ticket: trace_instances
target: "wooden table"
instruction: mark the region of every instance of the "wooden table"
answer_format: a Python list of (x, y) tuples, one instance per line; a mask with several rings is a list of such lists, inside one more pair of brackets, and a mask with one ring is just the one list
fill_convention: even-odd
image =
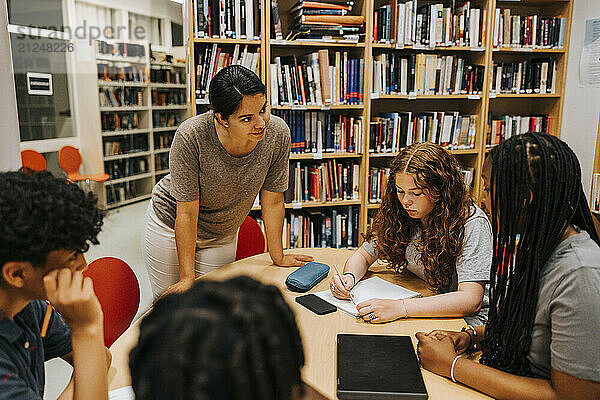
[[(336, 398), (336, 334), (343, 333), (387, 334), (409, 335), (416, 346), (415, 333), (419, 331), (427, 332), (436, 329), (460, 330), (465, 324), (463, 320), (446, 318), (434, 319), (406, 319), (383, 324), (371, 324), (355, 319), (340, 311), (319, 317), (293, 300), (299, 294), (286, 289), (285, 278), (295, 269), (275, 267), (267, 253), (232, 263), (206, 275), (202, 279), (222, 280), (241, 275), (248, 275), (264, 283), (272, 284), (279, 287), (295, 314), (303, 342), (306, 362), (302, 374), (304, 380), (329, 398)], [(109, 376), (109, 386), (111, 390), (130, 385), (128, 358), (131, 348), (136, 344), (139, 333), (139, 319), (111, 347), (113, 361)], [(490, 399), (483, 394), (422, 369), (423, 377), (430, 399)], [(433, 294), (424, 282), (408, 271), (398, 274), (380, 265), (371, 268), (369, 273), (421, 293), (425, 296)], [(342, 266), (353, 251), (338, 249), (315, 249), (294, 249), (293, 252), (313, 255), (316, 261)], [(311, 292), (321, 291), (328, 289), (328, 279), (324, 279)], [(331, 269), (330, 276), (336, 272)]]

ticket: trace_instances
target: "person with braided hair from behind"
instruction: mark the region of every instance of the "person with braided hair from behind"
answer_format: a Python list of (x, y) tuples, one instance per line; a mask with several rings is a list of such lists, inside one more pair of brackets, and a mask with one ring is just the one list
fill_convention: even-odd
[[(419, 341), (417, 349), (424, 368), (453, 379), (499, 399), (600, 399), (600, 306), (600, 243), (582, 187), (580, 165), (573, 151), (561, 139), (545, 134), (528, 133), (508, 139), (494, 148), (486, 159), (483, 170), (484, 202), (491, 215), (495, 243), (490, 281), (490, 311), (486, 326), (465, 329), (461, 332), (439, 331), (416, 334)], [(462, 357), (462, 353), (479, 346), (482, 350), (480, 364)]]
[(141, 322), (139, 341), (130, 354), (130, 366), (133, 390), (137, 399), (150, 400), (196, 400), (223, 399), (271, 400), (326, 399), (322, 395), (301, 381), (300, 369), (305, 364), (301, 338), (296, 325), (294, 315), (275, 286), (262, 284), (246, 276), (222, 282), (200, 280), (187, 292), (165, 296), (157, 301), (151, 313)]

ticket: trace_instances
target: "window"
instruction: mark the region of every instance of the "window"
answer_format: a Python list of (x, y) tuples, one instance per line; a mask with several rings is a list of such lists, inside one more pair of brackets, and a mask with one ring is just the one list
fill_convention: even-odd
[(159, 46), (164, 46), (163, 37), (163, 32), (162, 19), (142, 15), (129, 12), (129, 39), (134, 41), (141, 40), (148, 40), (152, 45)]
[(183, 40), (183, 26), (174, 22), (171, 22), (172, 44), (172, 46), (182, 46), (184, 45)]
[(57, 31), (64, 31), (64, 21), (62, 0), (7, 0), (7, 4), (9, 24), (16, 25), (33, 27)]
[(121, 31), (117, 26), (116, 19), (116, 9), (98, 6), (81, 2), (76, 2), (76, 14), (77, 26), (97, 27), (101, 32), (102, 37), (100, 39), (109, 40), (111, 39), (122, 40), (127, 38), (120, 37)]

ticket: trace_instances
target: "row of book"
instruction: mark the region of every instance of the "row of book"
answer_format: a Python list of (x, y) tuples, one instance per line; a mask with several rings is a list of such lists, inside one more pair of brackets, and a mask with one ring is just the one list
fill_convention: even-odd
[(447, 95), (478, 94), (482, 93), (485, 70), (484, 66), (467, 64), (466, 60), (452, 55), (447, 56), (432, 54), (416, 54), (408, 56), (391, 53), (383, 53), (373, 57), (373, 73), (372, 92), (376, 95), (387, 95), (391, 94), (410, 95), (410, 93), (428, 95)]
[(108, 156), (133, 153), (137, 152), (148, 151), (148, 139), (147, 135), (128, 135), (127, 137), (123, 137), (107, 139), (104, 140), (104, 156)]
[(193, 0), (194, 27), (194, 33), (197, 38), (230, 38), (239, 39), (256, 40), (260, 38), (261, 15), (260, 8), (261, 2), (254, 0)]
[(157, 154), (155, 156), (155, 171), (161, 171), (169, 168), (169, 154), (170, 153), (166, 152), (165, 153)]
[(336, 115), (328, 111), (304, 111), (282, 110), (273, 110), (272, 113), (284, 119), (290, 129), (291, 135), (291, 153), (325, 153), (340, 152), (363, 153), (363, 118), (345, 115)]
[(107, 82), (111, 81), (128, 82), (134, 82), (143, 83), (147, 82), (147, 78), (144, 67), (132, 65), (133, 66), (117, 66), (105, 63), (98, 63), (97, 66), (98, 76), (98, 80)]
[(553, 117), (546, 115), (523, 116), (511, 115), (493, 116), (491, 120), (491, 130), (486, 139), (486, 146), (499, 144), (503, 140), (519, 134), (523, 134), (528, 132), (545, 133), (552, 134), (553, 130)]
[(117, 43), (111, 44), (104, 41), (97, 41), (98, 45), (98, 53), (102, 55), (118, 56), (123, 57), (145, 57), (146, 54), (144, 46), (139, 44), (123, 43)]
[(351, 161), (342, 161), (333, 159), (330, 159), (317, 163), (290, 162), (289, 183), (288, 189), (284, 194), (284, 198), (287, 203), (298, 204), (303, 202), (314, 201), (320, 202), (346, 200), (359, 200), (359, 194), (358, 189), (360, 164), (355, 164)]
[(135, 198), (137, 192), (135, 182), (124, 182), (119, 184), (109, 186), (106, 191), (107, 204), (109, 205), (131, 199)]
[(174, 137), (174, 132), (162, 132), (158, 133), (154, 133), (154, 148), (157, 149), (163, 149), (170, 148)]
[(208, 98), (208, 92), (211, 78), (224, 67), (231, 65), (241, 65), (253, 71), (260, 76), (260, 48), (256, 47), (254, 52), (246, 44), (241, 52), (239, 43), (235, 45), (232, 52), (225, 51), (222, 47), (215, 43), (213, 45), (199, 46), (198, 56), (196, 64), (196, 94), (198, 98)]
[(150, 68), (150, 76), (151, 82), (162, 83), (181, 84), (185, 84), (185, 71), (173, 70), (170, 68)]
[(137, 88), (128, 88), (130, 87), (121, 88), (105, 87), (99, 89), (99, 102), (101, 107), (112, 107), (135, 106), (143, 106), (143, 89)]
[[(386, 185), (390, 172), (390, 167), (381, 167), (373, 166), (369, 168), (367, 191), (368, 202), (372, 204), (381, 203), (385, 190)], [(461, 170), (466, 187), (470, 189), (473, 181), (474, 173), (474, 168), (470, 167), (462, 167)]]
[[(294, 21), (292, 28), (286, 39), (290, 40), (299, 39), (310, 39), (314, 40), (333, 39), (341, 39), (354, 42), (358, 42), (361, 33), (363, 33), (364, 19), (363, 15), (348, 15), (352, 11), (353, 1), (339, 0), (317, 1), (309, 1), (299, 0), (290, 10), (290, 15)], [(277, 24), (274, 24), (276, 39), (278, 38)]]
[(181, 117), (178, 113), (174, 112), (162, 111), (153, 111), (153, 127), (157, 128), (162, 127), (174, 127), (179, 125), (182, 121)]
[(109, 180), (113, 180), (135, 175), (142, 174), (148, 172), (148, 160), (144, 157), (136, 157), (134, 158), (126, 158), (117, 160), (105, 161), (105, 170), (109, 175)]
[(138, 128), (139, 116), (137, 112), (101, 112), (101, 125), (102, 131), (108, 131), (129, 130)]
[(155, 89), (152, 89), (152, 104), (157, 106), (174, 105), (186, 105), (186, 94), (184, 90)]
[(543, 17), (538, 15), (524, 16), (511, 14), (511, 9), (504, 9), (496, 8), (495, 15), (493, 37), (493, 47), (523, 47), (546, 48), (563, 48), (564, 44), (566, 25), (566, 18), (562, 17)]
[[(334, 208), (328, 210), (316, 210), (300, 212), (293, 211), (285, 216), (282, 237), (282, 241), (284, 249), (311, 247), (328, 248), (337, 248), (358, 247), (359, 237), (359, 207), (353, 206)], [(259, 218), (259, 225), (264, 225)]]
[(313, 105), (362, 104), (364, 96), (364, 59), (351, 59), (346, 52), (335, 52), (333, 62), (330, 66), (329, 51), (325, 49), (307, 55), (299, 61), (295, 55), (285, 56), (278, 56), (274, 58), (274, 63), (270, 65), (271, 77), (271, 102), (273, 106), (284, 105)]
[(550, 94), (556, 93), (557, 83), (557, 64), (556, 60), (550, 59), (533, 59), (510, 63), (494, 63), (490, 88), (493, 93), (523, 93)]
[(370, 125), (370, 133), (369, 153), (395, 153), (405, 147), (418, 142), (429, 142), (436, 143), (448, 149), (469, 149), (474, 148), (477, 130), (477, 123), (478, 119), (476, 115), (462, 115), (458, 112), (427, 112), (423, 113), (401, 112), (381, 114), (372, 118)]
[(443, 4), (427, 4), (419, 6), (417, 0), (401, 3), (397, 0), (392, 0), (375, 11), (373, 23), (373, 37), (375, 42), (394, 43), (401, 48), (406, 45), (417, 46), (426, 46), (432, 48), (439, 46), (456, 46), (479, 47), (484, 46), (485, 28), (487, 17), (487, 10), (477, 7), (472, 7), (470, 1), (456, 3), (455, 7), (447, 7)]

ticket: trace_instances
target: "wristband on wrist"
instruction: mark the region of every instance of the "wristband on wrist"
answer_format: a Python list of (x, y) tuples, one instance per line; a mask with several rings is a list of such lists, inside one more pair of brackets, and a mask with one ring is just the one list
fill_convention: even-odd
[(350, 275), (353, 279), (353, 283), (352, 287), (354, 287), (356, 284), (356, 276), (351, 272), (344, 272), (343, 275)]
[(455, 384), (457, 382), (454, 376), (454, 370), (456, 363), (459, 358), (461, 358), (461, 355), (457, 355), (454, 359), (451, 365), (451, 367), (450, 376), (452, 380)]
[(467, 346), (467, 350), (475, 350), (477, 345), (477, 343), (475, 343), (474, 339), (477, 335), (477, 333), (475, 329), (472, 325), (468, 324), (467, 325), (467, 326), (462, 328), (460, 332), (465, 332), (468, 334), (469, 338), (469, 345)]

